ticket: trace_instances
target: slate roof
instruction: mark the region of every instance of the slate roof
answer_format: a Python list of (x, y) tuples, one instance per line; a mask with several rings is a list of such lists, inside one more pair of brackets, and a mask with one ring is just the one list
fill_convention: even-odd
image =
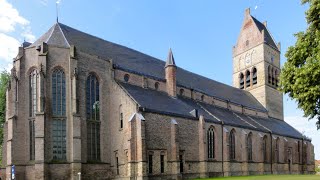
[[(66, 47), (73, 45), (77, 48), (76, 49), (86, 53), (96, 55), (103, 59), (112, 59), (114, 64), (115, 68), (121, 69), (141, 74), (158, 79), (163, 80), (165, 79), (165, 62), (145, 54), (121, 45), (116, 44), (91, 35), (80, 31), (60, 23), (57, 23), (34, 43), (31, 46), (39, 45), (42, 41), (54, 45)], [(248, 92), (210, 79), (177, 67), (177, 85), (183, 86), (188, 88), (193, 89), (211, 96), (230, 101), (251, 108), (266, 111), (264, 107)]]
[(221, 124), (222, 120), (225, 125), (226, 125), (244, 128), (246, 129), (260, 131), (267, 133), (271, 131), (274, 134), (295, 138), (304, 138), (299, 132), (284, 121), (278, 120), (271, 118), (254, 117), (232, 111), (228, 109), (204, 103), (180, 96), (174, 98), (170, 96), (163, 92), (144, 88), (126, 83), (118, 82), (119, 85), (139, 104), (140, 108), (147, 112), (151, 112), (170, 115), (188, 118), (191, 119), (198, 119), (191, 115), (190, 112), (195, 109), (197, 109), (200, 115), (203, 115), (206, 121), (218, 124)]
[(264, 39), (265, 43), (266, 43), (274, 48), (279, 51), (280, 51), (275, 43), (275, 42), (268, 30), (263, 23), (262, 23), (252, 16), (251, 17), (256, 25), (260, 32), (262, 32), (263, 29), (264, 31)]
[(174, 65), (175, 67), (175, 63), (172, 51), (172, 50), (170, 47), (168, 56), (165, 66), (171, 65)]

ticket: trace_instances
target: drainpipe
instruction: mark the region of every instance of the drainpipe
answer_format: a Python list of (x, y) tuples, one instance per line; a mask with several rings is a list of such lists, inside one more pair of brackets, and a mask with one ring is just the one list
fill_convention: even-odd
[(270, 155), (271, 160), (270, 158), (271, 168), (271, 174), (273, 174), (273, 155), (272, 151), (273, 153), (272, 148), (273, 150), (272, 146), (272, 142), (273, 136), (272, 138), (272, 133), (270, 130), (269, 134), (270, 132), (270, 140), (271, 146), (270, 144), (270, 149), (271, 157)]
[(223, 127), (224, 123), (225, 122), (221, 121), (221, 138), (222, 142), (221, 140), (222, 144), (222, 172), (224, 178), (224, 141), (223, 136), (224, 132)]

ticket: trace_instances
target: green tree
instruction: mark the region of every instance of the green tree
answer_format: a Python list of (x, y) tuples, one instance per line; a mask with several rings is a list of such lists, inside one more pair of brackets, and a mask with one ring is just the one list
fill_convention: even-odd
[(294, 35), (297, 39), (295, 45), (289, 47), (285, 55), (288, 61), (284, 64), (280, 77), (280, 90), (285, 93), (286, 93), (293, 99), (297, 101), (298, 107), (304, 111), (304, 116), (310, 119), (317, 118), (317, 124), (316, 122), (317, 129), (320, 129), (320, 0), (302, 0), (302, 4), (309, 3), (309, 8), (306, 12), (306, 18), (308, 25), (307, 29), (303, 32), (300, 32)]
[[(5, 121), (6, 116), (5, 118), (6, 112), (5, 114), (6, 108), (6, 92), (9, 82), (10, 78), (10, 74), (6, 71), (2, 71), (0, 74), (0, 149), (1, 147), (0, 152), (2, 151), (3, 137), (3, 135), (4, 129), (3, 129)], [(2, 160), (2, 153), (0, 153), (0, 163)]]

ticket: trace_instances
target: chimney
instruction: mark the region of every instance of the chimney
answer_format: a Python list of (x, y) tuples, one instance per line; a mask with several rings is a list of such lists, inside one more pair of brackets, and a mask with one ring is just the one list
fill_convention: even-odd
[(173, 96), (171, 97), (176, 97), (176, 71), (177, 67), (176, 67), (173, 55), (171, 48), (170, 48), (167, 60), (165, 66), (165, 72), (166, 84), (166, 88), (168, 95)]

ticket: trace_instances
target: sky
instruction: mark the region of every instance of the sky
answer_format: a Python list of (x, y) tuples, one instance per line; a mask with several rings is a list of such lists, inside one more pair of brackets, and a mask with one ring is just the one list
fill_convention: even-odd
[[(221, 1), (203, 0), (199, 1), (189, 0), (163, 0), (159, 1), (141, 0), (119, 0), (113, 1), (107, 0), (101, 1), (92, 0), (0, 0), (0, 68), (9, 70), (12, 66), (12, 59), (16, 56), (18, 47), (24, 40), (33, 42), (50, 28), (56, 22), (57, 16), (56, 5), (58, 5), (58, 12), (59, 22), (109, 41), (117, 43), (137, 50), (165, 61), (169, 48), (172, 48), (176, 63), (180, 67), (232, 86), (232, 48), (236, 43), (242, 23), (245, 9), (250, 8), (251, 14), (259, 20), (268, 22), (268, 28), (276, 41), (281, 43), (281, 65), (286, 61), (284, 54), (289, 46), (294, 45), (296, 40), (294, 34), (307, 28), (305, 15), (308, 5), (301, 5), (300, 0), (225, 0)], [(315, 146), (316, 159), (320, 159), (320, 146), (319, 131), (316, 130), (315, 121), (303, 117), (303, 112), (297, 108), (297, 104), (287, 96), (284, 96), (284, 111), (285, 121), (310, 138)]]

